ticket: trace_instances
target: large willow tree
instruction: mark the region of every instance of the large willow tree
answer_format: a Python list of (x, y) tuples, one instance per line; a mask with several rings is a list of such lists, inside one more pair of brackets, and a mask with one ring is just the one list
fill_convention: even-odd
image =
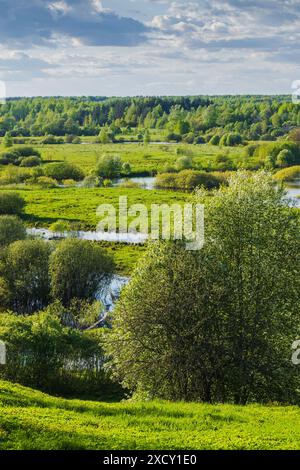
[(205, 203), (205, 247), (197, 252), (186, 251), (185, 244), (175, 242), (153, 244), (137, 269), (130, 284), (125, 290), (113, 315), (113, 323), (109, 343), (109, 349), (115, 374), (125, 387), (152, 397), (181, 400), (228, 401), (238, 403), (262, 401), (298, 402), (299, 369), (291, 364), (291, 344), (298, 336), (300, 317), (299, 301), (300, 297), (300, 247), (299, 212), (287, 206), (283, 190), (275, 186), (270, 175), (263, 173), (250, 174), (241, 172), (233, 176), (228, 187), (224, 187), (208, 197), (200, 190), (195, 199)]

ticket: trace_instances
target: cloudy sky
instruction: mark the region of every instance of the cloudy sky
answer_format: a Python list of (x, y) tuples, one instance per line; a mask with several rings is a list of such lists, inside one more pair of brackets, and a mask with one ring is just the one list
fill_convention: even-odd
[(274, 93), (291, 93), (291, 82), (300, 78), (300, 0), (196, 0), (192, 1), (146, 0), (0, 0), (0, 80), (6, 81), (8, 96), (61, 95), (156, 95)]

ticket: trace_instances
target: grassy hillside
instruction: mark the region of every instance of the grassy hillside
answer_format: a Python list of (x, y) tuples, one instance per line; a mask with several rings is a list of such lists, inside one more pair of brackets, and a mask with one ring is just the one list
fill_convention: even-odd
[(0, 381), (0, 449), (103, 449), (107, 450), (118, 449), (122, 450), (149, 449), (300, 449), (300, 410), (296, 407), (264, 406), (254, 405), (245, 407), (228, 405), (214, 405), (159, 402), (137, 403), (128, 402), (116, 403), (102, 403), (54, 398), (30, 389)]

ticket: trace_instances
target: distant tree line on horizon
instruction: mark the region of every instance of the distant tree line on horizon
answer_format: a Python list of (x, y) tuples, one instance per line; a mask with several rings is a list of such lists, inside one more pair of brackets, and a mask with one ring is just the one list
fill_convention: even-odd
[[(292, 102), (288, 96), (187, 96), (185, 97), (138, 97), (130, 98), (80, 97), (18, 98), (10, 99), (0, 107), (0, 136), (4, 136), (8, 133), (13, 137), (42, 136), (53, 136), (60, 137), (69, 135), (80, 136), (100, 136), (102, 140), (113, 142), (118, 135), (127, 134), (134, 128), (140, 129), (140, 141), (144, 139), (145, 129), (155, 129), (161, 132), (167, 140), (184, 141), (190, 143), (200, 143), (209, 142), (217, 144), (223, 139), (223, 144), (227, 145), (228, 136), (239, 145), (241, 138), (247, 140), (273, 140), (286, 135), (294, 128), (300, 125), (300, 107)], [(106, 128), (106, 133), (101, 136), (102, 129)]]

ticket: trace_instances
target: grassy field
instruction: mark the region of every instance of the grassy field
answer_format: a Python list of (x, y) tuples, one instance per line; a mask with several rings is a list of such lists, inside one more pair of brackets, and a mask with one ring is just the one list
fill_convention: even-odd
[[(97, 207), (101, 204), (112, 204), (117, 210), (118, 215), (119, 199), (120, 196), (128, 196), (128, 206), (135, 204), (145, 204), (148, 209), (151, 209), (151, 204), (176, 203), (182, 204), (190, 198), (190, 194), (186, 193), (158, 190), (151, 191), (137, 188), (126, 189), (118, 188), (97, 188), (93, 189), (83, 188), (71, 188), (45, 189), (30, 187), (24, 187), (21, 189), (12, 188), (11, 191), (20, 193), (26, 202), (23, 218), (27, 226), (47, 228), (53, 223), (58, 220), (65, 220), (71, 223), (74, 229), (89, 230), (95, 230), (99, 221), (96, 212)], [(116, 264), (116, 269), (119, 274), (130, 275), (134, 266), (145, 251), (145, 245), (130, 245), (117, 243), (99, 242), (99, 244), (107, 249), (114, 256)], [(3, 187), (0, 191), (9, 191), (7, 188)]]
[(96, 402), (55, 398), (27, 388), (0, 381), (0, 450), (12, 449), (27, 450), (36, 449), (47, 450), (96, 449), (100, 450), (179, 449), (300, 449), (300, 410), (296, 407), (289, 407), (250, 405), (245, 407), (229, 405), (212, 405), (189, 403), (152, 402), (140, 403), (129, 402), (111, 403)]
[[(119, 201), (119, 197), (124, 196), (128, 196), (128, 207), (134, 204), (143, 204), (150, 210), (151, 204), (178, 203), (183, 203), (190, 198), (190, 194), (180, 192), (156, 190), (152, 191), (136, 188), (93, 188), (95, 189), (83, 188), (36, 189), (29, 187), (24, 187), (24, 189), (12, 189), (13, 192), (18, 192), (25, 200), (26, 204), (24, 214), (24, 218), (28, 225), (38, 227), (47, 227), (57, 220), (65, 220), (73, 223), (78, 228), (89, 230), (95, 230), (99, 221), (99, 218), (96, 213), (97, 207), (102, 204), (111, 204), (116, 208), (118, 216)], [(3, 190), (8, 191), (4, 186)]]
[[(45, 145), (35, 144), (33, 147), (39, 150), (45, 162), (50, 162), (65, 161), (73, 163), (81, 167), (87, 174), (94, 169), (98, 158), (103, 154), (120, 156), (124, 162), (129, 162), (132, 168), (132, 172), (137, 174), (144, 173), (150, 173), (160, 171), (167, 165), (174, 165), (177, 159), (182, 155), (192, 156), (194, 160), (195, 165), (201, 164), (206, 166), (214, 162), (217, 155), (228, 153), (234, 162), (240, 160), (243, 153), (243, 147), (230, 147), (222, 148), (208, 144), (202, 145), (176, 144), (166, 145), (162, 144), (156, 145), (145, 145), (136, 143), (124, 144), (108, 144), (106, 145), (90, 143), (86, 145), (65, 144), (59, 145)], [(4, 147), (0, 145), (0, 152), (5, 151)]]

